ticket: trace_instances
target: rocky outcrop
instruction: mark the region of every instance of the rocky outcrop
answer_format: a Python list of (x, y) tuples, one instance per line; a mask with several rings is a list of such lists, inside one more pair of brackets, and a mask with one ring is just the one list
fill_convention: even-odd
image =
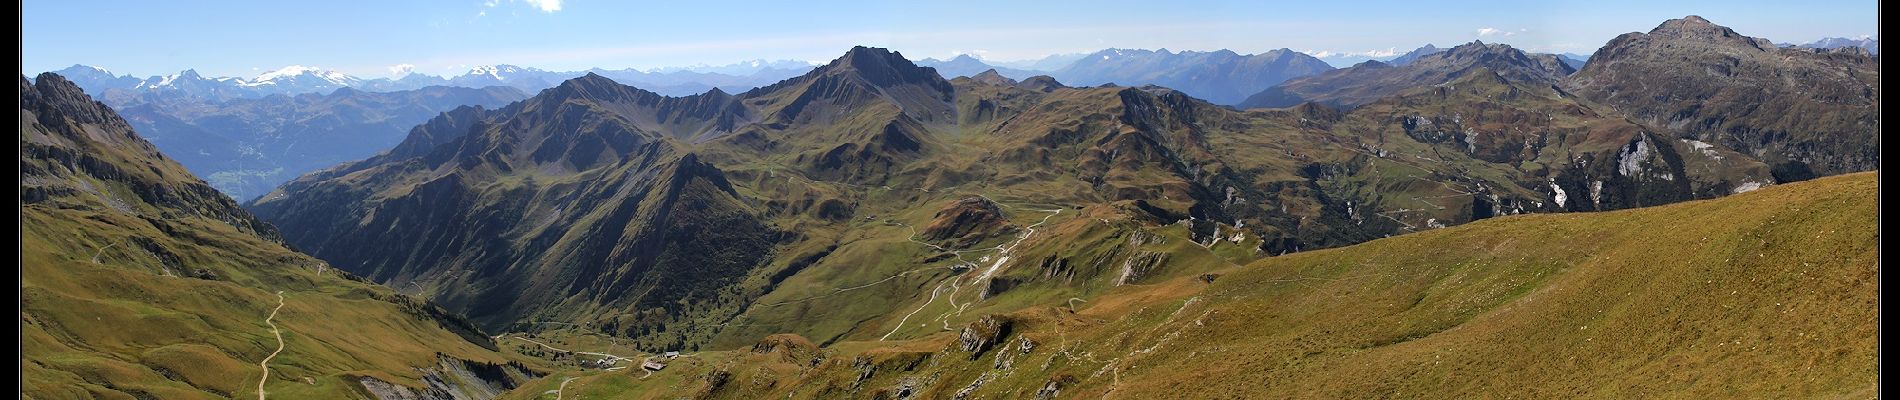
[(1008, 337), (1013, 327), (1013, 321), (1005, 317), (994, 315), (984, 315), (976, 321), (971, 322), (960, 331), (956, 342), (956, 349), (969, 353), (968, 359), (975, 360)]
[(540, 378), (541, 374), (516, 364), (491, 364), (441, 357), (437, 367), (419, 370), (423, 375), (415, 387), (389, 382), (370, 376), (358, 377), (358, 382), (371, 396), (379, 400), (483, 400), (494, 399), (530, 380)]
[(1014, 231), (1015, 227), (997, 204), (984, 197), (970, 197), (947, 204), (936, 213), (920, 234), (925, 240), (945, 242), (952, 247), (968, 247), (989, 238), (998, 237)]
[(1119, 276), (1113, 282), (1117, 285), (1124, 285), (1139, 282), (1154, 273), (1166, 263), (1169, 257), (1168, 253), (1145, 251), (1139, 251), (1122, 262)]

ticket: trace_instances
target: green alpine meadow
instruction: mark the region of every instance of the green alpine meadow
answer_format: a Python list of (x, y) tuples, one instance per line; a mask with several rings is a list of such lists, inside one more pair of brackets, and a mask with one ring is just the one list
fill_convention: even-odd
[(1274, 4), (1215, 0), (1190, 2), (614, 4), (546, 0), (385, 3), (349, 1), (318, 8), (226, 2), (101, 5), (24, 2), (20, 104), (19, 388), (22, 399), (870, 399), (1863, 398), (1880, 397), (1880, 107), (1877, 5), (1865, 2), (1676, 4)]

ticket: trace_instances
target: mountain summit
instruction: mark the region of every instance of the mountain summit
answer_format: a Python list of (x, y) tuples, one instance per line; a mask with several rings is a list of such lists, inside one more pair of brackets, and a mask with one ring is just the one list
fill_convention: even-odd
[(1772, 163), (1783, 180), (1801, 179), (1814, 173), (1833, 174), (1878, 168), (1879, 153), (1879, 60), (1865, 52), (1776, 47), (1768, 40), (1746, 36), (1697, 16), (1668, 20), (1646, 33), (1632, 32), (1616, 37), (1591, 56), (1589, 64), (1563, 82), (1565, 88), (1591, 100), (1613, 106), (1638, 121), (1707, 143), (1719, 143)]

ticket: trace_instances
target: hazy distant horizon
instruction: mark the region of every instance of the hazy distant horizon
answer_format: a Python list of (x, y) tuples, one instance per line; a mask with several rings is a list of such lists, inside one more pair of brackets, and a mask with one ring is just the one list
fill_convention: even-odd
[[(23, 3), (22, 69), (29, 74), (83, 64), (138, 77), (165, 75), (193, 68), (203, 75), (248, 77), (294, 64), (329, 69), (365, 78), (398, 77), (407, 70), (435, 75), (458, 75), (475, 66), (506, 64), (557, 71), (723, 65), (752, 60), (829, 61), (854, 45), (887, 47), (916, 60), (970, 54), (989, 61), (1006, 62), (1114, 48), (1259, 53), (1281, 48), (1305, 52), (1336, 66), (1395, 56), (1428, 43), (1444, 48), (1476, 40), (1508, 44), (1532, 52), (1589, 54), (1618, 34), (1648, 30), (1667, 19), (1697, 14), (1747, 35), (1800, 44), (1826, 37), (1877, 36), (1877, 1), (1860, 1), (1796, 4), (1699, 1), (1674, 4), (1613, 3), (1524, 5), (1505, 2), (1463, 1), (1430, 5), (1399, 2), (1293, 4), (1205, 1), (1193, 4), (1120, 1), (1057, 4), (990, 1), (898, 6), (852, 2), (774, 3), (697, 8), (690, 4), (647, 5), (554, 0), (449, 0), (409, 3), (348, 2), (314, 9), (306, 4), (230, 2), (189, 7), (172, 3), (96, 5), (39, 0)], [(1428, 11), (1433, 18), (1413, 20)]]

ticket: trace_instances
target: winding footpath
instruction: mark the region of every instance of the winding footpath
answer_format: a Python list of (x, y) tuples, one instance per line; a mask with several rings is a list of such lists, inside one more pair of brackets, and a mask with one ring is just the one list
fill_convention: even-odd
[(98, 249), (92, 257), (91, 260), (93, 264), (100, 264), (100, 257), (104, 251), (113, 247), (117, 245), (119, 242), (114, 242)]
[(577, 377), (570, 377), (564, 379), (561, 384), (557, 389), (556, 393), (557, 397), (557, 400), (563, 399), (565, 387), (572, 381), (578, 379)]
[(280, 329), (274, 324), (273, 319), (285, 304), (285, 299), (282, 291), (276, 292), (280, 302), (267, 318), (265, 322), (270, 328), (278, 343), (278, 348), (262, 360), (259, 365), (263, 372), (257, 386), (258, 396), (259, 400), (263, 400), (267, 397), (264, 387), (270, 373), (268, 366), (269, 361), (277, 355), (284, 349), (285, 345)]
[[(1061, 208), (1040, 211), (1051, 213), (1036, 223), (1025, 227), (1024, 232), (1013, 241), (1005, 245), (1000, 245), (995, 248), (996, 252), (992, 255), (996, 260), (990, 267), (970, 282), (972, 285), (992, 278), (995, 273), (1010, 259), (1011, 252), (1035, 233), (1035, 228), (1048, 222), (1051, 217), (1061, 214)], [(934, 286), (927, 301), (900, 319), (891, 331), (880, 337), (879, 341), (885, 341), (904, 327), (908, 319), (936, 301), (942, 291), (944, 283), (959, 280), (958, 276), (951, 278)], [(960, 306), (956, 304), (955, 298), (962, 285), (953, 283), (953, 287), (946, 300), (958, 313), (973, 302)], [(915, 240), (915, 231), (912, 230), (913, 237), (909, 240), (944, 251), (940, 246)], [(961, 261), (961, 253), (956, 255)], [(949, 330), (945, 321), (945, 329)], [(947, 314), (941, 320), (946, 320)]]

